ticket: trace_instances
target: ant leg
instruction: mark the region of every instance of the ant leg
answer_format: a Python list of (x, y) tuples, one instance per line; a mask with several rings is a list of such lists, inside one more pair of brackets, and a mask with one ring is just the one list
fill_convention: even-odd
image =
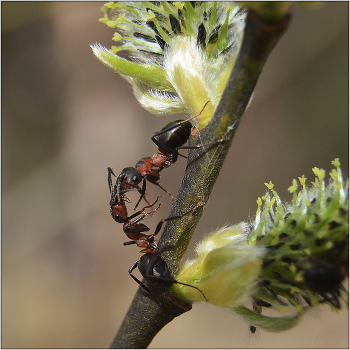
[(155, 236), (159, 233), (164, 223), (169, 221), (181, 218), (184, 215), (180, 215), (178, 216), (174, 216), (169, 218), (163, 219), (157, 224), (155, 231), (152, 236), (154, 237)]
[(155, 236), (159, 233), (161, 229), (163, 224), (166, 222), (181, 218), (196, 210), (197, 210), (198, 206), (195, 206), (197, 207), (191, 209), (185, 213), (181, 215), (178, 215), (174, 216), (164, 219), (161, 220), (157, 225), (155, 231), (150, 237), (154, 237)]
[[(176, 150), (183, 149), (198, 149), (213, 145), (223, 142), (231, 140), (228, 138), (225, 139), (215, 140), (209, 143), (205, 144), (198, 145), (194, 146), (183, 146), (176, 148)], [(177, 154), (182, 157), (187, 159), (188, 157), (179, 153)]]
[(142, 213), (145, 209), (153, 207), (158, 200), (159, 200), (159, 196), (157, 196), (157, 199), (151, 204), (150, 202), (148, 206), (144, 207), (141, 211)]
[(132, 273), (138, 265), (139, 260), (137, 260), (129, 269), (128, 271), (130, 276), (147, 292), (149, 293), (149, 294), (153, 299), (159, 306), (163, 311), (164, 312), (166, 313), (166, 311), (162, 306), (158, 300), (149, 289), (145, 284), (135, 277)]
[(183, 149), (198, 149), (213, 145), (224, 142), (231, 140), (228, 138), (224, 138), (226, 139), (215, 140), (211, 142), (206, 144), (202, 144), (193, 146), (185, 146), (177, 147), (176, 150)]
[[(149, 212), (145, 213), (134, 220), (130, 222), (130, 219), (132, 219), (136, 216), (140, 215), (143, 211), (144, 209), (149, 207), (149, 206), (144, 208), (140, 211), (136, 213), (129, 217), (128, 216), (129, 223), (123, 227), (123, 231), (127, 234), (128, 233), (138, 233), (142, 232), (149, 231), (149, 229), (146, 225), (142, 224), (138, 224), (138, 222), (139, 222), (149, 215), (152, 214), (159, 209), (162, 203), (160, 203), (158, 207), (155, 209)], [(155, 202), (150, 206), (153, 206), (156, 202)], [(156, 200), (157, 202), (158, 198), (157, 196), (157, 200)]]
[(187, 159), (188, 157), (179, 153), (177, 154), (182, 157)]
[(170, 192), (169, 192), (158, 183), (152, 182), (152, 183), (160, 188), (170, 196), (172, 200), (172, 202), (174, 202), (174, 198)]
[[(136, 225), (138, 222), (142, 220), (147, 216), (154, 213), (154, 212), (160, 208), (161, 204), (161, 202), (158, 207), (152, 211), (147, 213), (145, 213), (136, 219), (130, 222), (126, 225), (123, 227), (124, 232), (139, 232), (146, 231), (144, 230), (149, 231), (149, 229), (145, 230), (145, 225), (141, 224), (140, 224), (141, 226), (136, 228), (136, 231), (135, 231), (135, 227), (133, 231), (132, 225), (133, 226)], [(133, 218), (134, 216), (133, 214), (129, 219)], [(135, 213), (138, 215), (140, 214)], [(139, 230), (143, 229), (142, 230), (142, 231)]]
[(146, 181), (144, 177), (143, 182), (142, 189), (139, 189), (139, 192), (141, 195), (139, 199), (134, 208), (135, 211), (137, 207), (142, 199), (143, 197), (145, 201), (146, 201), (149, 206), (151, 205), (149, 201), (145, 198), (146, 185)]
[(162, 203), (159, 204), (158, 208), (155, 209), (147, 213), (145, 213), (145, 209), (147, 209), (153, 207), (155, 203), (159, 200), (159, 197), (157, 197), (156, 201), (153, 203), (145, 207), (139, 211), (131, 215), (128, 219), (131, 219), (141, 214), (145, 214), (141, 217), (144, 217), (153, 213), (157, 210), (158, 210)]
[(124, 242), (123, 244), (124, 246), (129, 245), (136, 244), (136, 241), (127, 241), (129, 242)]

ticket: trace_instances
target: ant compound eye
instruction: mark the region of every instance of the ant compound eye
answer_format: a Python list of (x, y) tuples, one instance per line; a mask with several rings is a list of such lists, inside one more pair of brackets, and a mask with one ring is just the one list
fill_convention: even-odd
[(140, 176), (136, 175), (134, 177), (133, 175), (132, 181), (135, 183), (139, 183), (141, 181)]
[(131, 181), (135, 184), (137, 184), (141, 182), (142, 180), (142, 176), (139, 171), (134, 168), (132, 174), (130, 174), (129, 181)]

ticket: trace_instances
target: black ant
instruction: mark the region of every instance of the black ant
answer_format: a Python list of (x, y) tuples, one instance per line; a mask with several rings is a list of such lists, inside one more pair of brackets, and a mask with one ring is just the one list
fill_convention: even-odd
[(160, 253), (156, 247), (150, 252), (143, 255), (132, 265), (128, 271), (130, 275), (143, 289), (147, 291), (150, 295), (157, 303), (164, 312), (166, 312), (158, 300), (146, 285), (134, 276), (132, 273), (138, 266), (140, 272), (142, 276), (152, 284), (156, 284), (160, 285), (165, 288), (170, 288), (174, 284), (179, 284), (187, 286), (198, 290), (203, 296), (206, 301), (208, 301), (203, 292), (199, 288), (189, 284), (177, 281), (174, 277), (170, 269), (167, 264), (162, 258)]
[[(117, 180), (120, 184), (119, 191), (124, 191), (132, 189), (137, 189), (141, 195), (133, 210), (135, 210), (143, 197), (150, 206), (150, 204), (145, 198), (146, 180), (158, 186), (170, 196), (173, 202), (174, 198), (170, 193), (159, 184), (160, 178), (160, 172), (165, 168), (167, 168), (176, 162), (179, 155), (186, 158), (178, 152), (181, 149), (197, 149), (212, 145), (221, 142), (226, 141), (226, 139), (220, 140), (216, 140), (210, 143), (204, 145), (188, 146), (183, 146), (188, 140), (190, 136), (192, 127), (190, 120), (195, 118), (201, 114), (209, 102), (208, 100), (200, 112), (200, 113), (186, 120), (178, 120), (170, 122), (152, 137), (152, 140), (158, 147), (159, 152), (155, 153), (152, 157), (146, 157), (141, 159), (136, 163), (135, 168), (124, 168)], [(137, 185), (143, 180), (143, 184), (142, 189)]]

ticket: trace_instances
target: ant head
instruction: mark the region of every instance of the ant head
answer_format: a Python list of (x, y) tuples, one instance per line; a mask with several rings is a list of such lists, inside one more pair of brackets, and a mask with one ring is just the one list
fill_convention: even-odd
[(114, 203), (110, 204), (110, 209), (111, 215), (115, 221), (119, 223), (123, 223), (127, 221), (128, 219), (126, 206), (121, 204), (112, 205)]
[(122, 172), (120, 176), (120, 180), (117, 182), (121, 183), (123, 182), (129, 184), (139, 184), (142, 180), (142, 176), (138, 170), (134, 168), (130, 167), (122, 169)]

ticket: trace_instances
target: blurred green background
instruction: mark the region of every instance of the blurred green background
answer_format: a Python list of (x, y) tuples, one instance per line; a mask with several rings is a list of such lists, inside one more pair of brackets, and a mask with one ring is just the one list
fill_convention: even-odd
[[(157, 118), (144, 111), (137, 103), (128, 84), (94, 58), (89, 44), (99, 42), (108, 47), (112, 45), (113, 30), (98, 22), (102, 2), (2, 2), (2, 309), (2, 348), (81, 348), (108, 347), (121, 323), (138, 286), (129, 276), (127, 270), (139, 256), (137, 248), (122, 246), (125, 239), (121, 225), (117, 225), (110, 216), (108, 203), (107, 166), (113, 167), (116, 173), (143, 157), (152, 155), (157, 150), (149, 137), (175, 117)], [(293, 19), (288, 31), (274, 50), (257, 85), (254, 98), (244, 117), (187, 255), (192, 257), (194, 244), (205, 234), (227, 223), (235, 224), (255, 215), (257, 197), (266, 193), (264, 182), (272, 181), (283, 200), (292, 200), (287, 190), (293, 179), (304, 174), (310, 183), (314, 178), (311, 168), (317, 166), (330, 171), (332, 159), (339, 156), (346, 178), (348, 174), (348, 62), (348, 2), (327, 2), (319, 9), (293, 8)], [(348, 309), (338, 315), (330, 312), (327, 306), (311, 311), (296, 329), (278, 334), (260, 332), (251, 337), (248, 332), (248, 326), (227, 311), (203, 303), (194, 305), (193, 310), (176, 319), (162, 330), (152, 343), (150, 347), (267, 348), (348, 347)], [(162, 172), (162, 185), (175, 196), (185, 167), (185, 159), (180, 159), (176, 165)], [(162, 195), (163, 207), (144, 223), (153, 228), (160, 219), (166, 217), (170, 209), (170, 199), (150, 184), (147, 191), (153, 196)]]

